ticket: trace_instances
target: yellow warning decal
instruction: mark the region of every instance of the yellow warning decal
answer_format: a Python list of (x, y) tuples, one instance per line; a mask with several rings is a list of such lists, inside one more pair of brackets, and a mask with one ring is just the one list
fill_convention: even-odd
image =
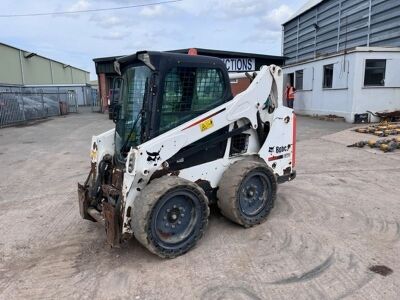
[(200, 129), (202, 132), (213, 127), (213, 121), (210, 117), (209, 119), (207, 119), (200, 123)]

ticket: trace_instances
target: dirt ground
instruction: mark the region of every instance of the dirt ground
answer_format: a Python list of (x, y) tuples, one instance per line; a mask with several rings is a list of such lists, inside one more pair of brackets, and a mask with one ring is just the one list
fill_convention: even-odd
[[(362, 135), (349, 131), (344, 123), (318, 121), (303, 117), (299, 117), (299, 138), (297, 156), (298, 177), (292, 182), (280, 185), (276, 205), (267, 222), (251, 229), (244, 229), (224, 219), (217, 211), (213, 210), (206, 234), (194, 249), (185, 255), (172, 260), (163, 260), (151, 254), (133, 239), (119, 248), (111, 249), (105, 245), (104, 229), (97, 224), (82, 220), (79, 215), (76, 188), (77, 182), (84, 180), (89, 170), (89, 155), (90, 137), (114, 126), (105, 115), (87, 113), (58, 118), (31, 126), (0, 129), (0, 299), (166, 299), (400, 299), (400, 152), (386, 154), (368, 149), (345, 148), (345, 145), (364, 139)], [(384, 276), (368, 270), (375, 265), (384, 265), (394, 272)]]

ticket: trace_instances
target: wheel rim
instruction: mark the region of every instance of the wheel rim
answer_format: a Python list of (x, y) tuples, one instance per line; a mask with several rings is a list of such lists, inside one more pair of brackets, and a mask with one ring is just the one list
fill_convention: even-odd
[(158, 244), (162, 244), (166, 248), (175, 248), (189, 240), (193, 235), (193, 233), (196, 229), (196, 225), (200, 217), (201, 210), (200, 207), (200, 203), (196, 195), (188, 191), (180, 190), (163, 196), (156, 205), (153, 216), (151, 230), (154, 238)]
[(270, 197), (270, 190), (271, 192), (270, 183), (268, 177), (265, 173), (258, 171), (251, 173), (245, 177), (241, 184), (239, 192), (239, 205), (242, 213), (247, 216), (251, 217), (255, 216), (260, 213), (267, 204)]

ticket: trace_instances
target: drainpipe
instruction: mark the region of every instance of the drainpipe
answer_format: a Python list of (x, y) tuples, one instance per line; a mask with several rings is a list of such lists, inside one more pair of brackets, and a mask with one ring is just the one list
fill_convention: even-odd
[(49, 63), (50, 61), (50, 67), (51, 77), (51, 81), (53, 85), (54, 83), (54, 78), (53, 71), (52, 62), (50, 59)]
[(281, 55), (284, 56), (284, 26), (281, 26), (282, 30), (281, 39)]
[(369, 0), (369, 8), (368, 25), (367, 41), (367, 45), (369, 48), (370, 44), (370, 34), (371, 22), (372, 4), (372, 0)]
[[(339, 14), (338, 25), (337, 42), (337, 52), (339, 52), (340, 46), (340, 36), (341, 20), (341, 15), (342, 11), (341, 13), (342, 7), (341, 8), (342, 3), (341, 0), (339, 0)], [(346, 25), (347, 27), (347, 24)]]
[(297, 17), (297, 32), (296, 43), (297, 41), (296, 46), (296, 62), (298, 62), (299, 50), (299, 17)]
[(22, 85), (25, 85), (25, 79), (23, 66), (22, 57), (22, 52), (23, 51), (19, 50), (19, 56), (21, 72), (22, 81)]
[(70, 67), (70, 72), (71, 70), (70, 74), (71, 72), (71, 83), (73, 84), (74, 83), (73, 76), (72, 67)]

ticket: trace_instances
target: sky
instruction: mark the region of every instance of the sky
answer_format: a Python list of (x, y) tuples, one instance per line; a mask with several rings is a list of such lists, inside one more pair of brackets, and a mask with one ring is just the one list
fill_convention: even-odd
[[(0, 41), (18, 48), (39, 54), (91, 72), (91, 79), (96, 79), (93, 58), (111, 56), (128, 55), (140, 50), (169, 50), (185, 48), (203, 48), (277, 55), (281, 55), (281, 25), (304, 4), (307, 0), (184, 0), (179, 2), (120, 10), (63, 15), (28, 17), (0, 18)], [(165, 1), (163, 0), (50, 0), (46, 1), (18, 0), (0, 0), (2, 8), (1, 15), (83, 10), (115, 7)]]

